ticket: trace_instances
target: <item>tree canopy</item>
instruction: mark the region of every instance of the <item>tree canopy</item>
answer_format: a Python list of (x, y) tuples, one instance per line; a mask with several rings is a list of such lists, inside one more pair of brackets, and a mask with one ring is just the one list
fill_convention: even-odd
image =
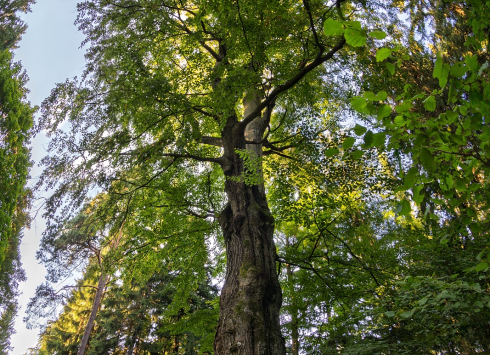
[[(146, 352), (131, 339), (144, 340), (144, 313), (147, 291), (155, 279), (163, 276), (172, 287), (171, 300), (155, 289), (164, 317), (188, 316), (194, 295), (209, 277), (223, 280), (213, 350), (215, 354), (329, 354), (378, 354), (475, 353), (488, 350), (489, 281), (489, 141), (488, 104), (490, 97), (488, 43), (490, 27), (490, 4), (477, 1), (278, 1), (90, 0), (79, 4), (78, 26), (86, 34), (87, 64), (83, 77), (58, 84), (43, 104), (38, 130), (46, 130), (52, 138), (38, 187), (53, 191), (46, 204), (48, 224), (38, 257), (50, 267), (48, 282), (55, 283), (70, 273), (63, 266), (77, 267), (85, 273), (58, 320), (52, 319), (36, 351), (47, 351), (49, 336), (55, 336), (57, 347), (64, 338), (78, 353)], [(138, 306), (124, 315), (111, 311), (111, 299), (134, 300), (132, 290), (140, 290)], [(31, 304), (34, 316), (41, 314), (43, 302), (57, 292), (44, 285)], [(93, 302), (90, 317), (71, 306), (79, 298), (101, 300), (103, 307)], [(134, 324), (141, 313), (141, 327), (115, 333), (109, 324)], [(85, 327), (85, 342), (80, 331), (63, 333), (66, 325)], [(168, 351), (183, 352), (177, 331), (169, 331), (178, 347)]]

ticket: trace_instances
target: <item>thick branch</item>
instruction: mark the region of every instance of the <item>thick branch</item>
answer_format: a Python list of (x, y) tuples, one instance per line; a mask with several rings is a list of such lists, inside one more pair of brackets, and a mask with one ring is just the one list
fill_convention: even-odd
[(204, 144), (216, 146), (221, 147), (223, 147), (223, 143), (222, 138), (218, 137), (211, 137), (203, 136), (205, 137), (201, 137), (201, 143)]
[(163, 154), (161, 155), (165, 157), (184, 158), (191, 159), (199, 161), (208, 162), (212, 162), (216, 163), (221, 164), (223, 160), (221, 157), (219, 158), (203, 157), (191, 154), (183, 154), (169, 153), (167, 154)]
[(217, 119), (219, 118), (215, 115), (209, 113), (199, 107), (195, 106), (191, 108), (193, 109), (193, 110), (198, 112), (206, 116), (211, 117), (215, 119)]
[(342, 38), (328, 53), (322, 56), (323, 52), (320, 52), (317, 56), (311, 63), (307, 65), (301, 70), (292, 78), (286, 82), (286, 83), (275, 88), (267, 98), (257, 106), (255, 110), (252, 112), (240, 122), (241, 128), (244, 130), (248, 123), (249, 123), (262, 113), (260, 112), (267, 107), (271, 102), (276, 99), (279, 94), (286, 91), (291, 88), (310, 72), (317, 67), (333, 57), (346, 43), (345, 38)]

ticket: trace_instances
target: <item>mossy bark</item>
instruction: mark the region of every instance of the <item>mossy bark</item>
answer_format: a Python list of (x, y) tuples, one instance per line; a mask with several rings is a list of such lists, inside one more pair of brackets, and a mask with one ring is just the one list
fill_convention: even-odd
[[(286, 353), (284, 340), (280, 328), (279, 313), (282, 302), (282, 294), (276, 270), (276, 248), (273, 240), (274, 226), (274, 219), (269, 210), (264, 187), (260, 180), (252, 185), (246, 183), (241, 177), (248, 173), (262, 175), (260, 166), (256, 171), (248, 171), (238, 151), (246, 150), (260, 159), (262, 155), (262, 136), (268, 120), (261, 116), (243, 128), (235, 117), (228, 119), (222, 133), (225, 162), (222, 166), (226, 177), (225, 188), (228, 199), (228, 203), (220, 215), (219, 220), (225, 241), (227, 258), (227, 269), (224, 286), (221, 293), (220, 306), (220, 317), (214, 347), (216, 355), (234, 354), (245, 355), (282, 355)], [(245, 116), (261, 101), (255, 96), (245, 102)]]

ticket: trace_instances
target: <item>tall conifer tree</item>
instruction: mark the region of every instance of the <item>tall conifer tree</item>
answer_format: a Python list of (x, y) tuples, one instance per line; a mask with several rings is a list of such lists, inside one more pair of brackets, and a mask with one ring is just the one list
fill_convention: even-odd
[(29, 218), (27, 214), (31, 193), (25, 186), (30, 165), (30, 153), (27, 147), (30, 137), (34, 111), (30, 106), (26, 98), (27, 90), (25, 86), (27, 77), (19, 64), (13, 63), (11, 50), (15, 47), (26, 28), (25, 24), (18, 17), (19, 12), (26, 12), (34, 0), (0, 0), (0, 193), (0, 354), (6, 354), (10, 349), (10, 337), (14, 331), (13, 326), (13, 321), (17, 311), (18, 284), (25, 279), (20, 260), (19, 249), (23, 228), (29, 225)]

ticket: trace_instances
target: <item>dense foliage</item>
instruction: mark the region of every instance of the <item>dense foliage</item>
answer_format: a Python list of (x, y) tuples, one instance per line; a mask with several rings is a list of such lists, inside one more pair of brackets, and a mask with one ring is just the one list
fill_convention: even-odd
[[(38, 256), (48, 267), (48, 279), (30, 305), (30, 321), (51, 317), (34, 353), (208, 353), (216, 327), (215, 354), (470, 354), (490, 351), (489, 210), (490, 127), (488, 122), (490, 95), (488, 42), (490, 33), (490, 3), (478, 1), (254, 1), (91, 1), (80, 3), (78, 23), (87, 36), (87, 67), (83, 78), (59, 84), (45, 101), (39, 129), (47, 129), (53, 136), (40, 185), (55, 190), (47, 203), (48, 227)], [(84, 274), (79, 283), (55, 290), (52, 286), (76, 270)], [(224, 280), (218, 318), (210, 279)], [(64, 304), (62, 313), (47, 313), (49, 302)], [(91, 340), (83, 346), (83, 331)]]
[(24, 273), (21, 267), (19, 248), (23, 233), (22, 229), (29, 225), (29, 218), (27, 214), (31, 193), (25, 186), (30, 165), (30, 153), (27, 147), (31, 133), (33, 111), (26, 99), (27, 90), (25, 86), (27, 78), (20, 65), (12, 61), (12, 51), (25, 29), (25, 25), (18, 17), (18, 11), (28, 11), (32, 0), (23, 0), (19, 1), (1, 0), (0, 5), (0, 354), (7, 354), (10, 348), (10, 337), (13, 332), (13, 323), (17, 310), (18, 284), (25, 279)]
[[(94, 326), (91, 331), (91, 337), (86, 354), (160, 354), (171, 353), (200, 354), (204, 352), (211, 352), (217, 318), (217, 310), (210, 303), (216, 296), (216, 290), (208, 284), (209, 280), (200, 284), (192, 295), (186, 300), (190, 306), (186, 309), (182, 309), (176, 316), (166, 312), (177, 292), (171, 281), (176, 276), (163, 268), (148, 276), (142, 284), (132, 279), (129, 285), (115, 276), (106, 287), (103, 301)], [(38, 348), (30, 349), (29, 354), (73, 354), (77, 352), (92, 305), (94, 293), (90, 285), (97, 285), (97, 278), (88, 269), (74, 291), (70, 292), (62, 313), (57, 320), (49, 323), (40, 338)]]

